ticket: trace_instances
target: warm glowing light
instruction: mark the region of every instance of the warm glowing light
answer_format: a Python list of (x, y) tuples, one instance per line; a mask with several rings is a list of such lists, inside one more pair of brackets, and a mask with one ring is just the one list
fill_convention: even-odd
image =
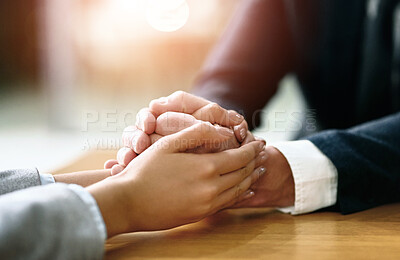
[(149, 24), (154, 28), (160, 31), (166, 32), (170, 32), (175, 31), (181, 28), (185, 25), (188, 20), (189, 16), (189, 6), (185, 0), (150, 0), (147, 8), (146, 17)]

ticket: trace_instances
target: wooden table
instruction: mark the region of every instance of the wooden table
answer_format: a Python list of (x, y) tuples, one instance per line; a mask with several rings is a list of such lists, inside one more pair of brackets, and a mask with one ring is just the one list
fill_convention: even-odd
[[(220, 213), (215, 216), (197, 223), (166, 231), (142, 233), (136, 233), (121, 235), (107, 241), (106, 246), (106, 259), (400, 259), (400, 204), (385, 206), (346, 216), (335, 213), (324, 212), (298, 216), (293, 216), (281, 213), (272, 209), (240, 210), (232, 210)], [(115, 152), (105, 152), (90, 153), (75, 163), (59, 171), (62, 172), (101, 168), (105, 160), (114, 156)]]

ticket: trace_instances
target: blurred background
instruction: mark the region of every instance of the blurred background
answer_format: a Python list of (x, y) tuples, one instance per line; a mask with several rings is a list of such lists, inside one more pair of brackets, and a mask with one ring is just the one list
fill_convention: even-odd
[[(155, 98), (168, 95), (177, 90), (189, 90), (207, 54), (222, 33), (240, 0), (92, 0), (0, 0), (0, 168), (38, 167), (42, 171), (50, 171), (69, 163), (89, 150), (117, 150), (120, 146), (121, 131), (127, 126), (134, 123), (136, 112)], [(268, 107), (267, 111), (295, 109), (303, 105), (297, 98), (298, 90), (292, 87), (294, 80), (289, 77), (285, 81), (277, 99)], [(268, 135), (270, 139), (278, 140), (290, 138), (288, 131), (272, 131), (262, 128), (257, 131), (263, 135)]]

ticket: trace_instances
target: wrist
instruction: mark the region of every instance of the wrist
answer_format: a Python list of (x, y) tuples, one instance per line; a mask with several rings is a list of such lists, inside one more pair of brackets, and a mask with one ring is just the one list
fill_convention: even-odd
[(286, 207), (293, 206), (295, 201), (295, 185), (293, 175), (289, 164), (285, 156), (276, 148), (271, 146), (266, 146), (265, 151), (268, 158), (264, 164), (267, 171), (266, 177), (268, 177), (269, 181), (270, 196), (266, 199), (268, 200), (267, 204), (272, 206), (279, 207)]
[(108, 238), (112, 237), (116, 235), (133, 231), (132, 227), (134, 220), (130, 219), (128, 213), (130, 208), (129, 201), (129, 197), (126, 193), (125, 183), (119, 179), (121, 178), (114, 177), (116, 178), (112, 178), (104, 180), (100, 182), (94, 184), (86, 188), (96, 201), (101, 213), (103, 217), (104, 222), (106, 226)]

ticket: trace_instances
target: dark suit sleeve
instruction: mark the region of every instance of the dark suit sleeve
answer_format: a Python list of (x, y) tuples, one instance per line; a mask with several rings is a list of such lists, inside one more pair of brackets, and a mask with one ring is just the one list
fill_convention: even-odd
[(243, 0), (239, 6), (230, 24), (206, 62), (193, 90), (193, 93), (215, 102), (228, 109), (233, 109), (244, 114), (251, 128), (259, 123), (255, 112), (263, 107), (276, 90), (278, 82), (290, 69), (293, 49), (287, 22), (283, 1), (269, 0)]
[(338, 170), (338, 186), (337, 205), (333, 208), (345, 214), (352, 213), (388, 203), (400, 201), (400, 112), (396, 114), (352, 128), (348, 130), (335, 130), (325, 131), (309, 138), (323, 153), (329, 157)]

